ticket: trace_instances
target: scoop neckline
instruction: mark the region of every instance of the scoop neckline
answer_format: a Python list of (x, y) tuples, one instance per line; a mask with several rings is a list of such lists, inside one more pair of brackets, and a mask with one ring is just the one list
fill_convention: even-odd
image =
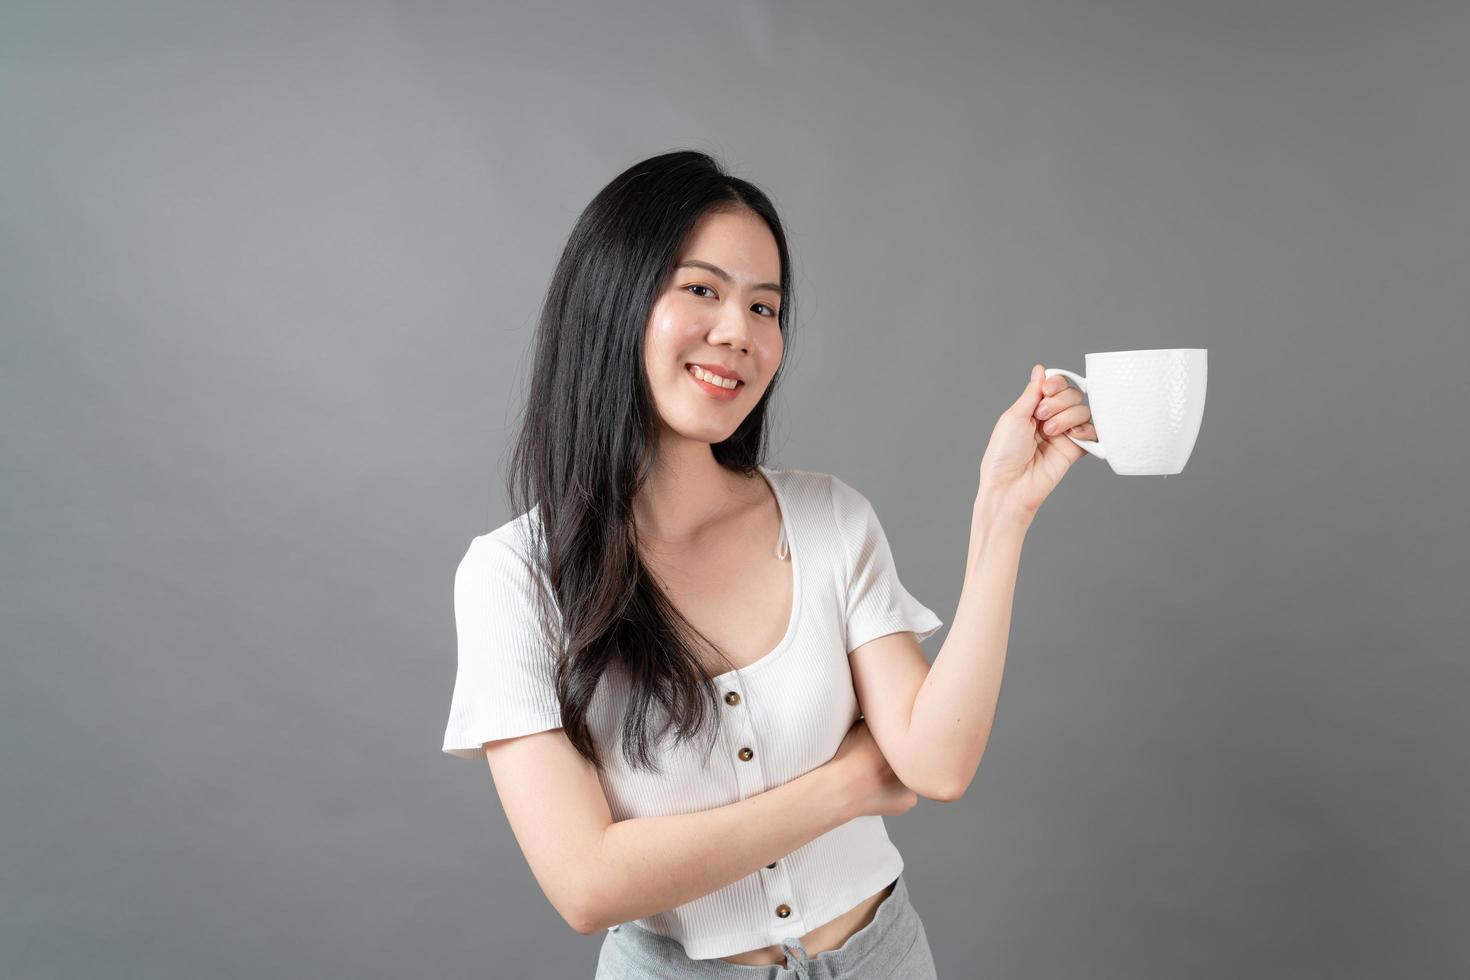
[(758, 463), (757, 469), (770, 487), (777, 503), (786, 540), (787, 555), (791, 564), (792, 594), (792, 606), (785, 633), (775, 647), (750, 664), (711, 677), (711, 681), (719, 682), (741, 674), (748, 673), (772, 662), (790, 646), (795, 634), (801, 607), (802, 565), (792, 526), (788, 504), (772, 470)]

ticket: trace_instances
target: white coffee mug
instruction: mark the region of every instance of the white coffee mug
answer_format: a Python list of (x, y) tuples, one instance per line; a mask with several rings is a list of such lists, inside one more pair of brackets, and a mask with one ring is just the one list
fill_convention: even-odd
[(1060, 368), (1046, 368), (1045, 377), (1061, 375), (1071, 380), (1087, 397), (1098, 439), (1091, 441), (1068, 437), (1089, 453), (1106, 461), (1118, 475), (1171, 475), (1180, 473), (1191, 455), (1202, 420), (1207, 383), (1207, 349), (1154, 349), (1089, 353), (1085, 355), (1085, 377)]

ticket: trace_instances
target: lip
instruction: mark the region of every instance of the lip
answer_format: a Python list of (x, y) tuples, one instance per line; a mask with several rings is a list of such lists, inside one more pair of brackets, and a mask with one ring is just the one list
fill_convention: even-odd
[(685, 366), (697, 366), (707, 371), (721, 376), (727, 378), (731, 378), (740, 382), (744, 382), (743, 376), (736, 371), (718, 364), (691, 362)]
[(716, 400), (729, 401), (739, 397), (744, 384), (739, 384), (734, 388), (727, 389), (721, 386), (712, 385), (698, 378), (686, 367), (685, 374), (698, 388), (710, 397)]

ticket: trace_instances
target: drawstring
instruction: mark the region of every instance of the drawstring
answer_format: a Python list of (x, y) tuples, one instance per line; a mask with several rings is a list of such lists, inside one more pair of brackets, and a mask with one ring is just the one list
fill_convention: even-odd
[(786, 528), (784, 520), (781, 523), (775, 555), (780, 559), (786, 559), (789, 549), (786, 533)]
[[(810, 974), (808, 965), (810, 961), (804, 946), (795, 938), (781, 940), (781, 950), (792, 966), (799, 980), (809, 980)], [(788, 948), (793, 946), (795, 951), (799, 951), (799, 958)]]

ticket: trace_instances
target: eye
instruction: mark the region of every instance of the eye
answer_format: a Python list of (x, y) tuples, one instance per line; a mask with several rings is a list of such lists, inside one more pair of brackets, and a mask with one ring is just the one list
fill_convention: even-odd
[[(761, 315), (771, 318), (778, 318), (778, 312), (766, 304), (759, 303), (754, 306), (763, 308), (769, 312)], [(686, 290), (705, 290), (713, 296), (713, 290), (709, 287), (702, 284), (691, 284), (683, 287)]]

